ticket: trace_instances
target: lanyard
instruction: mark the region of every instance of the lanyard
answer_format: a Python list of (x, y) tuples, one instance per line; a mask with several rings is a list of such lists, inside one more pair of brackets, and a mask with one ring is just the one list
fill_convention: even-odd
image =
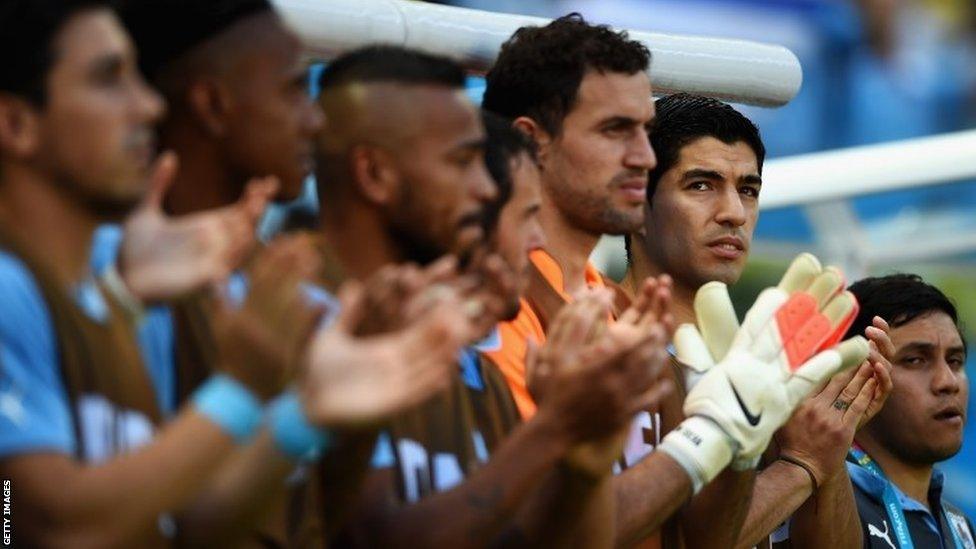
[(957, 524), (943, 506), (943, 516), (944, 516), (947, 529), (951, 532), (954, 544), (956, 549), (967, 549), (968, 546), (963, 544), (960, 534), (957, 528)]
[[(885, 482), (885, 489), (883, 495), (883, 503), (897, 538), (900, 549), (913, 549), (914, 545), (909, 532), (905, 516), (891, 483), (878, 465), (862, 449), (854, 447), (850, 451), (850, 457), (854, 459), (855, 463), (868, 471)], [(943, 507), (942, 512), (945, 519), (945, 523), (952, 536), (955, 549), (964, 549), (960, 536), (953, 521)]]
[(914, 545), (908, 529), (907, 521), (891, 482), (887, 478), (879, 466), (864, 452), (858, 448), (851, 448), (850, 455), (857, 464), (885, 482), (885, 487), (883, 495), (883, 504), (888, 516), (892, 523), (892, 528), (897, 538), (900, 549), (913, 549)]

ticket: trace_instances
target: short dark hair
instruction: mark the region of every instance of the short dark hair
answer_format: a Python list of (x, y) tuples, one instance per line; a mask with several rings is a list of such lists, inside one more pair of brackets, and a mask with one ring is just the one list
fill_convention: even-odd
[(949, 316), (959, 331), (961, 338), (963, 334), (959, 323), (957, 309), (948, 297), (938, 288), (923, 281), (920, 276), (913, 274), (893, 274), (881, 277), (869, 277), (852, 284), (849, 288), (859, 302), (860, 310), (845, 337), (863, 335), (865, 328), (871, 325), (874, 317), (879, 316), (886, 320), (892, 328), (902, 326), (918, 318), (934, 312), (942, 312)]
[(647, 190), (648, 202), (651, 202), (660, 178), (677, 163), (682, 148), (701, 137), (712, 137), (730, 145), (740, 141), (746, 143), (755, 153), (761, 175), (766, 152), (758, 127), (751, 121), (728, 104), (711, 98), (685, 93), (677, 93), (656, 101), (656, 118), (649, 135), (651, 144), (658, 161), (657, 166), (649, 174), (649, 182)]
[(149, 80), (156, 80), (162, 70), (183, 58), (197, 47), (248, 16), (274, 10), (268, 0), (126, 0), (121, 13), (125, 24), (133, 36), (139, 55), (140, 69)]
[(466, 73), (460, 65), (447, 58), (396, 46), (386, 45), (376, 45), (355, 50), (336, 59), (327, 65), (319, 81), (320, 89), (324, 91), (351, 83), (373, 83), (386, 82), (402, 84), (434, 84), (452, 88), (462, 88), (466, 82)]
[(529, 116), (535, 120), (549, 133), (555, 135), (561, 131), (563, 121), (575, 104), (581, 83), (586, 73), (592, 70), (632, 75), (648, 69), (652, 57), (646, 45), (629, 38), (627, 32), (617, 32), (605, 25), (591, 25), (577, 12), (556, 19), (544, 27), (528, 26), (520, 28), (503, 45), (499, 55), (486, 77), (487, 84), (483, 105), (486, 109), (512, 119), (522, 116)]
[(0, 91), (21, 97), (38, 106), (43, 105), (47, 98), (46, 82), (48, 75), (56, 60), (55, 39), (69, 19), (81, 11), (92, 9), (113, 7), (109, 1), (89, 0), (5, 0), (0, 6), (0, 50), (3, 56), (0, 72)]
[(511, 197), (513, 184), (512, 160), (526, 154), (532, 161), (536, 161), (536, 143), (525, 134), (512, 126), (512, 121), (487, 111), (482, 111), (482, 117), (486, 131), (485, 164), (497, 187), (497, 197), (486, 206), (484, 219), (487, 232), (494, 231), (501, 212)]

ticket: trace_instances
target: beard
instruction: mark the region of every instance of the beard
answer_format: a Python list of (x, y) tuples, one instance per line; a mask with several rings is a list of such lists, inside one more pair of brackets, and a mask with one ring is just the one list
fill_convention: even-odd
[(545, 185), (545, 190), (550, 196), (563, 216), (574, 226), (594, 235), (613, 235), (617, 236), (629, 234), (640, 229), (644, 221), (643, 208), (639, 208), (634, 212), (626, 211), (613, 204), (609, 188), (606, 193), (602, 195), (584, 191), (578, 191), (559, 184), (553, 185)]

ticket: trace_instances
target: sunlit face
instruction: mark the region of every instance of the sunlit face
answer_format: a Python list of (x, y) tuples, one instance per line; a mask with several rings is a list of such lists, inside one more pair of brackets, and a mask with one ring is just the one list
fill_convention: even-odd
[(76, 15), (67, 22), (54, 42), (55, 62), (47, 78), (47, 102), (37, 112), (39, 134), (31, 162), (55, 181), (67, 187), (101, 217), (113, 220), (126, 214), (143, 196), (155, 148), (154, 125), (165, 112), (162, 98), (145, 84), (137, 68), (132, 43), (115, 15), (104, 9), (93, 9)]
[(593, 234), (624, 234), (638, 229), (643, 221), (647, 174), (657, 164), (645, 130), (655, 116), (650, 81), (643, 71), (632, 75), (589, 71), (582, 80), (576, 103), (563, 121), (561, 132), (549, 142), (540, 142), (540, 164), (543, 169), (543, 191), (545, 196), (572, 225)]
[(388, 215), (392, 237), (400, 242), (409, 252), (409, 259), (424, 263), (450, 252), (464, 255), (485, 240), (482, 224), (484, 207), (496, 196), (497, 191), (484, 163), (485, 132), (477, 109), (461, 90), (438, 86), (412, 86), (406, 93), (413, 93), (411, 103), (419, 123), (417, 128), (398, 150), (393, 151), (400, 180), (397, 199), (390, 204)]
[(495, 246), (495, 250), (520, 277), (520, 284), (510, 299), (517, 309), (519, 297), (527, 285), (530, 262), (528, 257), (530, 252), (543, 246), (546, 240), (538, 218), (540, 206), (540, 175), (537, 166), (527, 154), (523, 154), (511, 160), (512, 188), (511, 196), (500, 212), (493, 240)]
[(942, 461), (958, 453), (961, 447), (968, 402), (968, 378), (965, 369), (966, 351), (957, 328), (948, 315), (942, 312), (932, 312), (891, 330), (890, 336), (896, 350), (893, 361), (892, 380), (895, 386), (884, 407), (864, 429), (891, 453), (908, 463), (926, 465)]
[(251, 47), (232, 73), (232, 97), (223, 152), (244, 178), (277, 175), (281, 183), (279, 198), (286, 201), (296, 198), (302, 193), (303, 184), (313, 167), (313, 139), (324, 123), (320, 106), (310, 98), (307, 87), (307, 71), (301, 42), (286, 29), (275, 15), (267, 14), (254, 24), (253, 40), (261, 45)]
[(761, 184), (756, 154), (744, 141), (728, 144), (711, 137), (703, 137), (691, 142), (680, 150), (678, 161), (662, 175), (650, 200), (645, 226), (648, 255), (658, 268), (674, 277), (677, 284), (690, 288), (697, 288), (709, 281), (720, 281), (731, 285), (738, 280), (746, 263), (758, 215), (758, 200)]

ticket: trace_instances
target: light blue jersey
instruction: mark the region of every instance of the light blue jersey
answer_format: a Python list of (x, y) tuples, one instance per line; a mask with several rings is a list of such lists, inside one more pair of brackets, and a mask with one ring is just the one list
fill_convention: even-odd
[[(6, 252), (0, 251), (0, 390), (0, 457), (42, 452), (52, 452), (75, 455), (78, 447), (69, 398), (61, 375), (57, 337), (48, 309), (36, 280), (21, 260)], [(118, 409), (100, 395), (87, 394), (78, 396), (77, 409), (86, 461), (97, 462), (110, 458), (115, 450), (107, 441), (120, 440), (122, 449), (133, 449), (151, 440), (153, 432), (152, 423), (139, 412)], [(140, 346), (164, 416), (172, 415), (175, 405), (175, 377), (172, 324), (167, 309), (158, 308), (150, 311), (139, 327)], [(80, 308), (94, 321), (105, 321), (109, 310), (93, 278), (89, 278), (75, 288), (73, 293)], [(115, 259), (121, 238), (119, 228), (106, 228), (97, 232), (93, 241), (92, 270), (97, 273)]]

